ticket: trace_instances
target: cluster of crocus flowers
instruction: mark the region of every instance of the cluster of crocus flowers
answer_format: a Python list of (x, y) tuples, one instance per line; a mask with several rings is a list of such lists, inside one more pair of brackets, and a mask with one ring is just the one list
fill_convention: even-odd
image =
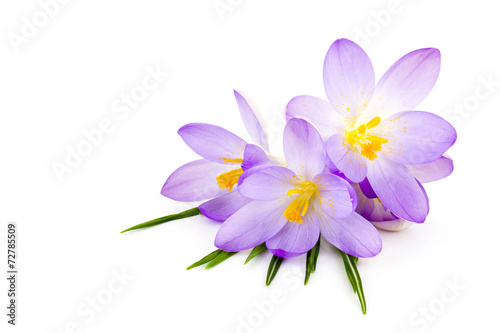
[(376, 84), (373, 67), (366, 53), (352, 41), (341, 39), (334, 42), (328, 51), (324, 62), (323, 75), (327, 100), (310, 96), (295, 96), (286, 106), (286, 124), (283, 135), (284, 162), (270, 154), (268, 139), (264, 127), (248, 102), (238, 91), (234, 92), (242, 120), (253, 143), (249, 143), (224, 128), (210, 124), (194, 123), (183, 126), (178, 132), (184, 141), (201, 159), (185, 164), (173, 172), (164, 184), (161, 193), (170, 199), (191, 202), (207, 200), (196, 209), (154, 220), (129, 229), (136, 229), (198, 214), (222, 223), (215, 238), (215, 246), (219, 249), (188, 268), (208, 263), (210, 267), (241, 251), (253, 248), (247, 261), (267, 248), (273, 255), (268, 275), (268, 283), (273, 278), (283, 259), (307, 254), (306, 283), (310, 273), (315, 270), (320, 240), (324, 239), (341, 251), (349, 278), (363, 305), (362, 288), (355, 265), (359, 257), (373, 257), (382, 250), (382, 239), (377, 228), (394, 231), (405, 229), (411, 224), (424, 222), (429, 212), (429, 200), (422, 184), (447, 177), (453, 170), (453, 162), (445, 153), (456, 141), (456, 131), (446, 120), (434, 114), (414, 109), (433, 88), (440, 70), (440, 52), (431, 48), (413, 51), (399, 59)]

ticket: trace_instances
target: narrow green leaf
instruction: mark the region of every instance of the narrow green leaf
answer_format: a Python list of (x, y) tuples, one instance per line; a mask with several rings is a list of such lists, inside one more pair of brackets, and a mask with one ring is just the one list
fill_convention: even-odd
[(275, 277), (278, 271), (283, 260), (283, 258), (275, 255), (273, 255), (272, 259), (271, 259), (267, 274), (266, 281), (266, 286), (269, 286)]
[(180, 213), (170, 215), (162, 217), (146, 222), (142, 223), (121, 231), (121, 233), (127, 232), (133, 230), (145, 228), (150, 227), (167, 222), (179, 219), (181, 219), (197, 215), (200, 215), (201, 213), (197, 207), (185, 211)]
[(239, 252), (229, 252), (223, 251), (216, 256), (213, 260), (209, 262), (205, 269), (208, 269), (214, 266), (215, 266), (229, 258)]
[(315, 271), (316, 267), (317, 260), (319, 253), (320, 241), (318, 238), (318, 241), (314, 247), (310, 250), (307, 252), (306, 261), (306, 272), (305, 276), (304, 285), (307, 285), (309, 278), (311, 273)]
[(249, 261), (262, 252), (267, 249), (265, 243), (263, 243), (253, 248), (251, 252), (247, 258), (244, 264), (246, 265)]
[(314, 248), (315, 249), (314, 254), (313, 267), (312, 271), (314, 272), (316, 269), (317, 262), (320, 250), (320, 244), (321, 236), (320, 236), (316, 245)]
[(351, 283), (353, 287), (357, 292), (358, 296), (361, 306), (363, 314), (366, 314), (366, 303), (364, 294), (362, 284), (361, 278), (357, 269), (356, 264), (357, 260), (356, 257), (346, 254), (341, 250), (344, 261), (346, 268), (347, 275), (351, 274), (353, 280)]
[(191, 269), (199, 266), (209, 262), (215, 259), (223, 250), (217, 249), (206, 256), (204, 257), (200, 260), (187, 267), (186, 270), (190, 270)]
[(356, 287), (356, 283), (355, 285), (354, 278), (352, 272), (349, 267), (350, 266), (349, 262), (349, 258), (347, 254), (341, 251), (340, 251), (342, 255), (343, 260), (346, 272), (346, 273), (351, 284), (354, 292), (355, 293), (357, 292)]

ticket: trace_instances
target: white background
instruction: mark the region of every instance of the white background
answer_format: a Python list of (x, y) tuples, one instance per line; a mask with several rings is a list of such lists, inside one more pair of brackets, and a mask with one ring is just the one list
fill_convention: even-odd
[[(7, 221), (17, 222), (19, 239), (18, 326), (6, 325), (7, 285), (2, 277), (0, 295), (2, 332), (71, 332), (397, 332), (490, 331), (498, 326), (498, 246), (499, 228), (494, 191), (497, 186), (500, 96), (500, 22), (494, 1), (371, 0), (363, 1), (307, 1), (221, 0), (232, 9), (219, 14), (212, 1), (120, 1), (74, 0), (60, 6), (55, 14), (37, 31), (14, 47), (13, 36), (23, 36), (23, 26), (42, 10), (36, 0), (3, 1), (0, 5), (0, 137), (1, 267), (6, 261), (5, 237)], [(400, 233), (383, 232), (384, 249), (378, 257), (359, 261), (369, 312), (364, 317), (347, 279), (339, 254), (324, 242), (317, 269), (306, 287), (302, 285), (305, 256), (285, 261), (273, 284), (266, 288), (264, 282), (270, 255), (262, 255), (243, 267), (248, 250), (209, 270), (199, 268), (187, 272), (184, 268), (211, 251), (218, 224), (199, 217), (174, 222), (134, 233), (119, 234), (122, 229), (147, 220), (195, 206), (163, 198), (159, 192), (168, 175), (180, 165), (196, 158), (175, 131), (187, 122), (206, 122), (221, 125), (246, 138), (231, 89), (236, 88), (252, 98), (267, 121), (273, 148), (280, 148), (281, 115), (287, 102), (296, 95), (307, 94), (323, 97), (322, 68), (325, 53), (335, 39), (345, 37), (360, 43), (371, 57), (378, 79), (394, 61), (408, 52), (423, 47), (438, 47), (442, 53), (442, 71), (434, 90), (418, 108), (445, 116), (457, 126), (458, 143), (449, 151), (455, 162), (455, 172), (447, 179), (426, 186), (432, 204), (427, 222)], [(110, 119), (114, 127), (91, 152), (59, 180), (53, 168), (54, 162), (65, 163), (68, 147), (74, 149), (85, 140), (84, 132), (97, 128), (103, 119)], [(142, 83), (148, 67), (170, 73), (129, 115), (113, 112), (114, 103)], [(123, 271), (132, 278), (122, 283), (114, 277)], [(100, 299), (97, 312), (88, 305), (92, 298)], [(460, 284), (460, 290), (449, 290), (449, 284)]]

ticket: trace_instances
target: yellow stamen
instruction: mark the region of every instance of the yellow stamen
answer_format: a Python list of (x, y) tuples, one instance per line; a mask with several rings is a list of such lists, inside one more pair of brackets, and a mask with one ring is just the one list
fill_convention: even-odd
[(239, 178), (243, 172), (243, 168), (238, 168), (222, 174), (218, 176), (215, 178), (220, 188), (223, 189), (227, 188), (230, 193), (234, 186), (238, 182)]
[(382, 150), (382, 144), (386, 143), (390, 140), (365, 133), (369, 130), (379, 125), (381, 121), (381, 117), (375, 117), (368, 122), (368, 123), (360, 125), (357, 129), (346, 132), (345, 141), (353, 147), (363, 156), (370, 160), (374, 160), (377, 156), (376, 152)]
[(304, 182), (299, 183), (297, 187), (292, 189), (287, 192), (287, 195), (290, 196), (294, 194), (299, 194), (289, 205), (286, 209), (283, 214), (289, 222), (296, 222), (302, 225), (302, 218), (307, 212), (310, 206), (310, 201), (313, 197), (318, 191), (316, 183), (307, 181), (302, 181)]
[(229, 158), (223, 158), (224, 163), (242, 163), (243, 161), (243, 159), (241, 158), (237, 158), (233, 159)]

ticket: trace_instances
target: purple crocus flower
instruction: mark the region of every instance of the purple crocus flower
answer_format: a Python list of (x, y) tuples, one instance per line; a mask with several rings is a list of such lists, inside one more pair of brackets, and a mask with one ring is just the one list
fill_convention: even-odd
[(187, 145), (195, 152), (203, 158), (183, 165), (172, 173), (165, 183), (161, 191), (162, 195), (177, 201), (191, 202), (212, 199), (199, 206), (200, 211), (204, 216), (217, 221), (224, 221), (250, 200), (240, 195), (236, 189), (236, 185), (243, 172), (251, 167), (269, 162), (267, 154), (269, 150), (267, 135), (253, 110), (243, 96), (235, 90), (234, 93), (242, 119), (249, 135), (257, 145), (250, 144), (231, 132), (221, 127), (204, 123), (191, 123), (180, 128), (178, 132)]
[(378, 198), (396, 215), (407, 220), (420, 223), (424, 221), (428, 213), (427, 195), (421, 185), (406, 166), (431, 163), (441, 157), (445, 151), (453, 145), (456, 139), (456, 132), (452, 125), (442, 118), (431, 113), (419, 111), (411, 111), (429, 94), (437, 79), (440, 68), (440, 51), (433, 48), (421, 49), (408, 53), (391, 66), (376, 85), (373, 67), (366, 53), (354, 42), (344, 39), (338, 39), (329, 49), (325, 59), (323, 73), (325, 89), (328, 101), (309, 96), (299, 96), (292, 99), (287, 106), (287, 119), (298, 117), (308, 120), (318, 128), (325, 140), (327, 153), (333, 163), (347, 178), (357, 183), (367, 178)]
[(372, 257), (379, 253), (382, 247), (382, 241), (376, 229), (366, 220), (353, 211), (356, 206), (356, 196), (352, 187), (344, 179), (325, 171), (326, 154), (323, 141), (318, 131), (306, 121), (301, 119), (292, 119), (287, 122), (284, 132), (284, 155), (288, 168), (280, 166), (270, 165), (257, 166), (241, 175), (238, 185), (238, 190), (241, 195), (252, 200), (227, 219), (216, 234), (215, 245), (224, 251), (241, 251), (266, 242), (267, 248), (274, 254), (281, 257), (293, 257), (309, 251), (317, 242), (320, 234), (329, 242), (345, 252), (358, 257)]
[[(389, 210), (380, 200), (376, 195), (368, 182), (366, 180), (358, 184), (353, 185), (356, 192), (358, 200), (356, 211), (358, 213), (371, 222), (375, 226), (380, 229), (391, 231), (398, 231), (406, 229), (414, 223), (398, 217)], [(421, 183), (426, 183), (436, 181), (444, 178), (450, 175), (453, 170), (453, 160), (445, 155), (432, 163), (419, 165), (409, 165), (407, 167), (416, 179)]]

